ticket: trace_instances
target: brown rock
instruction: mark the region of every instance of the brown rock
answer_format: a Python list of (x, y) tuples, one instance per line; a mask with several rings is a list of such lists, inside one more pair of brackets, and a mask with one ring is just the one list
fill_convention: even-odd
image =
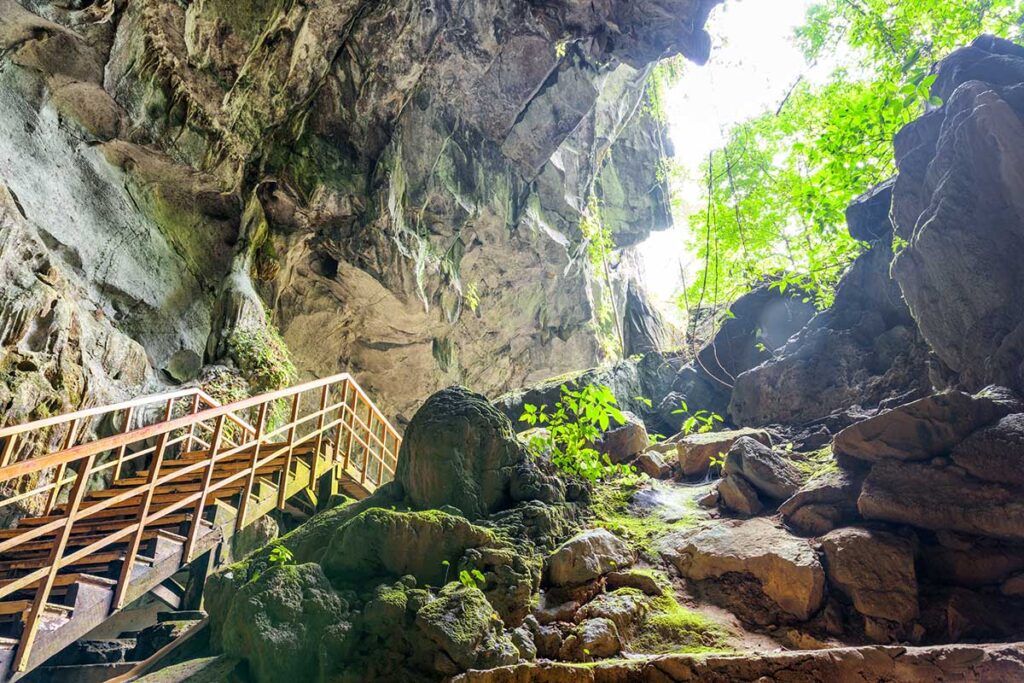
[(978, 430), (954, 448), (952, 455), (953, 461), (974, 476), (984, 480), (1020, 486), (1024, 484), (1024, 412), (1006, 416), (995, 424)]
[(799, 489), (802, 479), (798, 470), (769, 447), (752, 438), (744, 436), (736, 440), (729, 450), (722, 471), (729, 475), (740, 474), (758, 491), (773, 499), (787, 499)]
[(992, 423), (1007, 415), (1014, 407), (1012, 403), (984, 392), (974, 396), (958, 391), (952, 391), (926, 397), (879, 414), (844, 429), (835, 438), (833, 446), (836, 453), (874, 462), (886, 460), (924, 460), (948, 454), (954, 447), (976, 430)]
[(649, 596), (660, 596), (663, 591), (657, 580), (649, 574), (643, 573), (636, 571), (628, 572), (615, 572), (609, 573), (606, 577), (606, 585), (609, 591), (621, 588), (632, 588), (640, 591)]
[(669, 477), (671, 472), (671, 467), (662, 459), (661, 455), (654, 451), (647, 451), (642, 453), (634, 460), (633, 465), (641, 472), (655, 479), (665, 479)]
[[(748, 619), (760, 623), (772, 623), (773, 618), (808, 620), (821, 606), (824, 594), (825, 574), (817, 555), (807, 541), (790, 535), (767, 519), (756, 518), (741, 522), (723, 522), (695, 531), (669, 537), (663, 547), (663, 554), (685, 576), (697, 582), (743, 580), (750, 590), (747, 595), (726, 591), (717, 596)], [(746, 604), (752, 600), (760, 604)]]
[(750, 437), (766, 445), (771, 445), (771, 438), (767, 431), (750, 429), (741, 429), (698, 434), (691, 434), (680, 439), (677, 443), (677, 452), (680, 465), (685, 476), (692, 477), (701, 477), (707, 475), (712, 457), (723, 456), (727, 453), (737, 439), (745, 436)]
[(616, 464), (621, 464), (625, 463), (648, 447), (649, 443), (646, 427), (641, 419), (631, 413), (624, 413), (626, 423), (612, 427), (604, 433), (596, 445), (596, 449), (601, 453), (608, 455), (612, 462)]
[(935, 583), (962, 586), (971, 588), (998, 585), (1013, 574), (1024, 570), (1024, 546), (972, 536), (964, 536), (947, 532), (938, 532), (936, 541), (922, 544), (920, 550), (922, 575)]
[(825, 555), (829, 583), (850, 598), (856, 610), (862, 615), (907, 624), (918, 616), (917, 583), (914, 561), (914, 544), (907, 539), (890, 533), (859, 527), (845, 527), (831, 532), (821, 539)]
[(1024, 539), (1024, 498), (1020, 490), (978, 480), (952, 468), (938, 469), (925, 464), (888, 462), (875, 464), (866, 479), (858, 502), (858, 510), (864, 518), (905, 524), (933, 530), (949, 530), (1001, 539)]
[(720, 499), (720, 503), (724, 508), (742, 516), (751, 517), (762, 511), (764, 507), (759, 499), (756, 491), (746, 479), (741, 474), (734, 474), (724, 477), (717, 488)]
[(780, 505), (779, 510), (788, 526), (801, 535), (814, 536), (822, 535), (846, 522), (852, 521), (857, 515), (856, 505), (860, 490), (862, 478), (855, 473), (837, 468), (826, 472), (808, 481), (792, 496)]

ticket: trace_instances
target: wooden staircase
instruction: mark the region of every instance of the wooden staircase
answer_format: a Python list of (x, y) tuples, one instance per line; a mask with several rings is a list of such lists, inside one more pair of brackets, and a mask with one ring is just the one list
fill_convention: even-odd
[[(142, 398), (0, 430), (0, 491), (20, 491), (0, 500), (0, 514), (28, 511), (12, 528), (0, 529), (0, 681), (15, 681), (149, 591), (160, 590), (168, 579), (198, 558), (217, 563), (219, 546), (238, 531), (297, 496), (314, 501), (321, 483), (362, 499), (394, 476), (400, 436), (349, 375), (343, 374), (222, 406), (198, 389)], [(57, 449), (39, 448), (39, 443), (58, 443)]]

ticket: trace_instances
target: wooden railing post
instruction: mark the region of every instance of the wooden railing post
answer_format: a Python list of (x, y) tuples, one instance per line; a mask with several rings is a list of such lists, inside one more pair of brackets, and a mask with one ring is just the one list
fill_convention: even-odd
[[(181, 453), (185, 453), (193, 451), (195, 448), (195, 423), (191, 423), (188, 429), (185, 441), (184, 439)], [(199, 411), (200, 401), (200, 396), (198, 392), (192, 396), (192, 402), (189, 411), (189, 415), (194, 415)]]
[(87, 456), (73, 486), (69, 499), (64, 525), (56, 542), (52, 547), (48, 560), (48, 572), (38, 588), (32, 605), (26, 618), (25, 627), (15, 655), (14, 668), (20, 672), (26, 670), (39, 625), (39, 619), (45, 607), (60, 567), (60, 562), (66, 548), (82, 501), (86, 493), (88, 480), (97, 454)]
[(320, 457), (321, 448), (323, 443), (323, 434), (326, 417), (326, 410), (329, 396), (330, 384), (325, 384), (321, 393), (321, 398), (319, 406), (319, 416), (317, 422), (317, 434), (315, 440), (313, 453), (311, 459), (309, 481), (308, 485), (310, 490), (314, 490), (317, 479), (317, 467)]
[(236, 523), (236, 532), (241, 531), (246, 525), (245, 520), (249, 501), (255, 481), (261, 445), (269, 402), (260, 405), (258, 411), (257, 422), (255, 426), (255, 436), (246, 484), (240, 499)]
[(10, 464), (15, 452), (15, 447), (19, 437), (15, 434), (11, 434), (5, 441), (3, 449), (0, 455), (0, 467), (5, 467)]
[(284, 510), (287, 494), (288, 476), (289, 476), (294, 454), (294, 440), (299, 409), (301, 393), (294, 394), (290, 417), (290, 427), (288, 431), (287, 442), (287, 452), (280, 478), (278, 494), (278, 508)]
[[(57, 468), (54, 480), (54, 486), (49, 495), (45, 508), (45, 514), (49, 516), (56, 505), (62, 485), (62, 481), (65, 475), (67, 468), (67, 463), (63, 462)], [(62, 450), (68, 450), (77, 436), (79, 421), (74, 419), (69, 426), (68, 432), (63, 442)], [(83, 475), (79, 474), (79, 478)]]
[(224, 413), (217, 418), (211, 441), (211, 449), (208, 454), (209, 464), (205, 469), (201, 494), (195, 505), (183, 555), (183, 562), (189, 562), (193, 559), (192, 555), (201, 525), (202, 516), (214, 471), (216, 458), (219, 450), (225, 417)]
[[(154, 484), (158, 478), (166, 450), (169, 433), (165, 432), (157, 436), (157, 445), (149, 469), (146, 486), (143, 492), (136, 521), (139, 526), (129, 542), (115, 591), (112, 608), (114, 610), (120, 609), (123, 605), (126, 597), (126, 592), (131, 580), (132, 570), (144, 536), (146, 523), (152, 499), (155, 494)], [(164, 421), (169, 420), (173, 413), (173, 399), (169, 399), (166, 404), (164, 414)], [(120, 459), (124, 456), (125, 444), (119, 450), (118, 472), (120, 467)], [(131, 408), (125, 422), (126, 430), (131, 421)]]
[[(127, 447), (127, 444), (123, 444), (118, 448), (117, 455), (117, 463), (114, 469), (113, 478), (115, 481), (120, 478), (123, 462)], [(134, 406), (126, 409), (124, 423), (121, 434), (129, 432), (132, 420), (134, 416)], [(172, 403), (169, 399), (168, 406)]]
[(348, 380), (342, 381), (342, 393), (336, 417), (337, 425), (335, 430), (333, 454), (332, 455), (332, 462), (336, 465), (338, 464), (341, 446), (341, 439), (345, 414), (344, 411), (347, 399), (349, 386)]

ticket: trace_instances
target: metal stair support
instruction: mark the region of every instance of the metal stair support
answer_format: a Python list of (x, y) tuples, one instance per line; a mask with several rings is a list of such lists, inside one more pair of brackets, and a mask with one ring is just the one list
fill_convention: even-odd
[[(359, 499), (394, 477), (401, 437), (349, 374), (342, 374), (223, 405), (197, 388), (163, 394), (0, 429), (0, 490), (20, 491), (0, 501), (0, 509), (18, 503), (33, 512), (12, 528), (0, 530), (0, 680), (13, 682), (147, 592), (160, 589), (166, 580), (198, 558), (216, 563), (219, 545), (233, 534), (297, 496), (314, 502), (322, 478)], [(61, 444), (57, 450), (39, 449), (45, 443)]]

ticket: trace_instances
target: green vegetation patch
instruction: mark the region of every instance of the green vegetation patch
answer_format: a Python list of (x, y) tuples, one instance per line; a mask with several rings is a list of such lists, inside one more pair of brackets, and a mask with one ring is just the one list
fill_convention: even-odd
[(591, 508), (596, 518), (596, 524), (625, 539), (644, 556), (654, 558), (658, 556), (657, 541), (671, 533), (693, 527), (697, 521), (698, 508), (695, 499), (687, 498), (687, 514), (667, 520), (655, 510), (641, 509), (632, 504), (633, 497), (642, 489), (649, 485), (647, 477), (632, 475), (600, 483), (595, 487)]

